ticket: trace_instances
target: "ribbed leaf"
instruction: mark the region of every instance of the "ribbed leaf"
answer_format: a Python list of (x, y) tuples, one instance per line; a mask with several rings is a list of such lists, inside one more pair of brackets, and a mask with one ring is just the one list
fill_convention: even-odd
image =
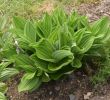
[(49, 42), (51, 42), (52, 44), (56, 44), (55, 43), (58, 39), (58, 35), (60, 32), (60, 26), (57, 26), (55, 30), (50, 34), (48, 38)]
[(22, 54), (17, 54), (19, 55), (15, 55), (13, 58), (16, 62), (18, 65), (29, 65), (34, 66), (34, 62), (28, 55)]
[(42, 71), (49, 72), (48, 67), (48, 62), (45, 61), (40, 59), (35, 55), (32, 55), (31, 57), (35, 62), (36, 67), (42, 70)]
[(27, 40), (28, 38), (30, 42), (36, 42), (36, 31), (32, 23), (31, 22), (27, 22), (24, 29), (24, 33), (27, 38)]
[(65, 57), (72, 56), (73, 56), (73, 53), (71, 51), (67, 50), (56, 50), (55, 53), (54, 51), (52, 55), (56, 62), (58, 62), (65, 58)]
[(34, 63), (34, 62), (30, 57), (26, 55), (20, 54), (21, 55), (17, 55), (14, 57), (16, 64), (17, 67), (21, 68), (27, 72), (34, 72), (36, 69)]
[(68, 73), (70, 74), (71, 73), (75, 70), (74, 69), (71, 65), (66, 65), (68, 66), (61, 67), (63, 68), (59, 70), (54, 73), (50, 74), (50, 78), (54, 80), (57, 80), (64, 75)]
[(83, 29), (81, 29), (76, 32), (73, 34), (73, 38), (75, 38), (77, 44), (79, 44), (82, 38), (85, 33), (85, 28)]
[(26, 23), (26, 20), (16, 16), (14, 18), (13, 16), (13, 21), (16, 28), (23, 30)]
[(48, 68), (50, 71), (55, 71), (59, 70), (65, 66), (71, 63), (73, 58), (66, 58), (57, 63), (49, 63)]
[(54, 52), (54, 48), (51, 43), (47, 40), (46, 39), (42, 39), (42, 40), (38, 42), (39, 43), (32, 46), (36, 49), (36, 54), (38, 58), (43, 60), (46, 61), (54, 62), (54, 59), (52, 57), (52, 53)]
[(44, 19), (44, 27), (46, 31), (45, 35), (46, 37), (49, 36), (50, 32), (51, 34), (52, 28), (52, 23), (51, 18), (46, 12)]
[(27, 77), (24, 77), (28, 80), (33, 79), (31, 78), (35, 78), (34, 77), (36, 73), (37, 72), (33, 72), (29, 73), (26, 73), (25, 76)]
[(16, 69), (12, 68), (5, 68), (5, 70), (4, 68), (0, 74), (0, 80), (5, 80), (9, 78), (14, 75), (18, 74), (20, 72)]
[(102, 17), (104, 18), (100, 19), (93, 24), (92, 29), (93, 34), (97, 37), (95, 38), (102, 38), (108, 30), (108, 28), (110, 24), (109, 25), (109, 21), (108, 17)]
[(61, 32), (59, 34), (59, 49), (63, 47), (64, 46), (71, 46), (73, 41), (71, 40), (73, 40), (72, 37), (71, 33), (69, 32), (67, 24), (64, 24), (62, 28), (61, 26)]
[(24, 91), (31, 90), (35, 89), (39, 87), (41, 83), (40, 77), (34, 77), (30, 79), (27, 78), (29, 78), (26, 73), (22, 78), (20, 83), (18, 87), (18, 91), (20, 92)]
[(45, 14), (44, 19), (38, 22), (37, 25), (37, 33), (40, 37), (44, 37), (47, 38), (50, 34), (52, 31), (52, 22), (51, 17), (47, 14)]
[(0, 63), (0, 73), (1, 73), (3, 69), (7, 67), (14, 62), (10, 60), (10, 61)]
[(83, 38), (80, 43), (79, 45), (80, 49), (80, 53), (84, 53), (88, 51), (91, 47), (94, 41), (95, 37), (93, 36), (87, 35), (84, 37)]

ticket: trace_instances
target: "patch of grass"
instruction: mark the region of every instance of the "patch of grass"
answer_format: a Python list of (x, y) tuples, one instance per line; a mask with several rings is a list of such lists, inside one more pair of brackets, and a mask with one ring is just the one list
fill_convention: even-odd
[(36, 5), (39, 5), (39, 2), (43, 1), (41, 0), (0, 0), (0, 15), (5, 15), (6, 14), (11, 17), (15, 15), (17, 15), (26, 17), (30, 14), (29, 13), (33, 14), (31, 10), (32, 7)]
[(99, 1), (101, 0), (78, 0), (79, 3), (94, 3)]
[(97, 84), (102, 83), (107, 81), (107, 80), (110, 76), (110, 48), (106, 48), (104, 49), (105, 53), (103, 53), (104, 55), (101, 61), (100, 60), (100, 65), (98, 66), (98, 70), (97, 70), (95, 75), (91, 78), (92, 83), (96, 85)]

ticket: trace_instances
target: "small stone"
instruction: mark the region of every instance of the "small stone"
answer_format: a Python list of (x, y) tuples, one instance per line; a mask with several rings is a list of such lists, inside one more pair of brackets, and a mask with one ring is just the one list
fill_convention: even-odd
[(99, 12), (103, 13), (105, 11), (102, 10)]
[(50, 90), (49, 95), (52, 95), (52, 91), (51, 92)]
[(84, 94), (84, 100), (89, 100), (91, 95), (92, 95), (92, 92), (88, 92), (87, 94)]
[(88, 18), (92, 17), (92, 14), (87, 13), (86, 16), (90, 17)]
[(71, 74), (70, 76), (69, 74), (69, 79), (72, 80), (76, 79), (75, 78), (75, 75)]
[(60, 89), (60, 87), (58, 86), (54, 88), (56, 89), (55, 90), (59, 91)]
[(71, 94), (70, 93), (69, 98), (71, 100), (75, 100), (75, 95)]
[(102, 99), (104, 99), (104, 97), (99, 97)]

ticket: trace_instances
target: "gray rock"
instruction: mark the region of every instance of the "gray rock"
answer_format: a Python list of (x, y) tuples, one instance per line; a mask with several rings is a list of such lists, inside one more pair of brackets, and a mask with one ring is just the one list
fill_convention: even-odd
[(71, 100), (76, 100), (76, 99), (75, 95), (71, 94), (70, 93), (69, 98)]
[(52, 91), (51, 92), (50, 90), (49, 95), (52, 95)]
[(59, 91), (60, 89), (60, 87), (58, 86), (54, 88), (56, 89), (55, 90)]

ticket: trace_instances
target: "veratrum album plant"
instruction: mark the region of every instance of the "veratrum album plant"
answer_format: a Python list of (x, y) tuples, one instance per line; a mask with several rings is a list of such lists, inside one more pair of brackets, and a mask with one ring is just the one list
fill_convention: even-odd
[[(1, 64), (5, 63), (4, 62), (3, 59), (7, 60), (6, 61), (5, 64), (7, 65), (7, 69), (5, 66), (5, 70), (9, 69), (8, 68), (12, 70), (16, 70), (17, 71), (13, 71), (13, 75), (19, 72), (18, 71), (18, 70), (23, 72), (24, 74), (18, 87), (19, 92), (28, 90), (31, 91), (36, 89), (40, 86), (42, 82), (48, 82), (52, 80), (56, 80), (63, 76), (67, 74), (70, 74), (76, 70), (82, 67), (82, 61), (87, 55), (90, 56), (98, 55), (98, 51), (102, 56), (101, 52), (103, 45), (107, 44), (109, 39), (110, 39), (109, 19), (106, 17), (104, 17), (94, 23), (89, 23), (88, 18), (85, 16), (81, 16), (74, 12), (70, 15), (67, 15), (63, 10), (59, 9), (57, 9), (50, 15), (46, 13), (40, 20), (34, 21), (26, 20), (17, 16), (16, 15), (13, 19), (13, 27), (9, 30), (8, 39), (5, 38), (8, 44), (4, 47), (5, 43), (3, 43), (1, 55)], [(2, 76), (2, 79), (6, 79), (3, 76), (7, 76), (5, 72)], [(12, 71), (8, 76), (12, 76)]]

